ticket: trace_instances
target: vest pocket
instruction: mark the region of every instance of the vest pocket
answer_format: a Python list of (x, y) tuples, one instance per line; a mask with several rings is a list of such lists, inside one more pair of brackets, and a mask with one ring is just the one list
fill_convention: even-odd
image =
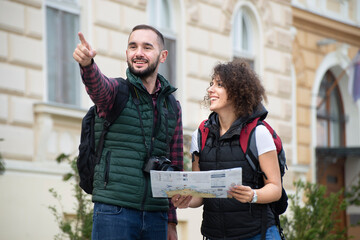
[(111, 153), (109, 150), (106, 154), (105, 159), (104, 181), (104, 187), (105, 189), (107, 185), (109, 180), (110, 165)]

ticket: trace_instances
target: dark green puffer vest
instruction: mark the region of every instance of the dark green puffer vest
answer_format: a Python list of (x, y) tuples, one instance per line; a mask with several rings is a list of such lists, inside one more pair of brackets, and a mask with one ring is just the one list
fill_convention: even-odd
[[(140, 125), (139, 115), (130, 92), (129, 99), (124, 109), (120, 115), (110, 127), (105, 139), (104, 147), (100, 162), (95, 168), (92, 201), (97, 202), (148, 211), (167, 211), (169, 207), (168, 199), (156, 198), (152, 197), (151, 187), (149, 174), (144, 174), (142, 170), (144, 162), (147, 158), (147, 154)], [(157, 122), (155, 126), (154, 112), (151, 95), (146, 90), (142, 83), (141, 79), (135, 76), (127, 70), (127, 79), (134, 85), (136, 93), (140, 102), (139, 106), (142, 119), (146, 142), (149, 149), (152, 148), (152, 156), (166, 156), (169, 150), (168, 145), (174, 133), (177, 122), (177, 117), (166, 97), (176, 90), (159, 73), (158, 75), (161, 85), (161, 90), (157, 98)], [(103, 119), (96, 116), (95, 123), (95, 133), (96, 145), (103, 127)]]

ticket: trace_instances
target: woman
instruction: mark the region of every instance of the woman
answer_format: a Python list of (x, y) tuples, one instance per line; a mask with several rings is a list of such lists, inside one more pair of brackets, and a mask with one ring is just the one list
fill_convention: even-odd
[(210, 130), (204, 148), (200, 151), (197, 143), (199, 136), (198, 131), (194, 132), (192, 141), (193, 165), (193, 171), (204, 171), (242, 167), (242, 185), (237, 185), (228, 190), (231, 198), (224, 199), (204, 198), (177, 195), (172, 198), (173, 205), (179, 208), (196, 207), (203, 205), (203, 219), (201, 231), (205, 239), (241, 239), (250, 240), (261, 239), (262, 217), (266, 220), (266, 226), (263, 226), (263, 232), (267, 239), (281, 239), (276, 227), (274, 217), (268, 203), (276, 201), (282, 196), (281, 179), (276, 150), (272, 137), (266, 127), (262, 125), (256, 127), (255, 134), (259, 163), (261, 170), (267, 177), (261, 176), (260, 185), (255, 173), (245, 158), (239, 143), (239, 136), (242, 128), (257, 117), (266, 118), (267, 112), (260, 102), (266, 99), (265, 91), (258, 77), (246, 62), (241, 60), (215, 65), (210, 86), (207, 90), (207, 95), (205, 99), (210, 105), (211, 113), (205, 125)]

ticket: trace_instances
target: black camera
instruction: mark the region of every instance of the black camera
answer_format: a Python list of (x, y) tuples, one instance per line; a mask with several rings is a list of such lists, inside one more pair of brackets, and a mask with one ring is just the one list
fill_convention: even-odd
[(149, 173), (150, 173), (150, 170), (167, 171), (176, 171), (180, 170), (176, 167), (174, 166), (171, 166), (171, 161), (165, 157), (164, 156), (156, 157), (158, 156), (153, 156), (148, 159), (143, 168), (143, 171)]

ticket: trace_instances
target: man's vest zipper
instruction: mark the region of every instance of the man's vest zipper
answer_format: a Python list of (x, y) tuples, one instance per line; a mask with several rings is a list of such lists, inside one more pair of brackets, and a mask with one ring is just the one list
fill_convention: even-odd
[(110, 162), (111, 154), (111, 153), (109, 150), (106, 154), (105, 159), (105, 166), (104, 181), (104, 187), (105, 189), (107, 185), (109, 180)]

